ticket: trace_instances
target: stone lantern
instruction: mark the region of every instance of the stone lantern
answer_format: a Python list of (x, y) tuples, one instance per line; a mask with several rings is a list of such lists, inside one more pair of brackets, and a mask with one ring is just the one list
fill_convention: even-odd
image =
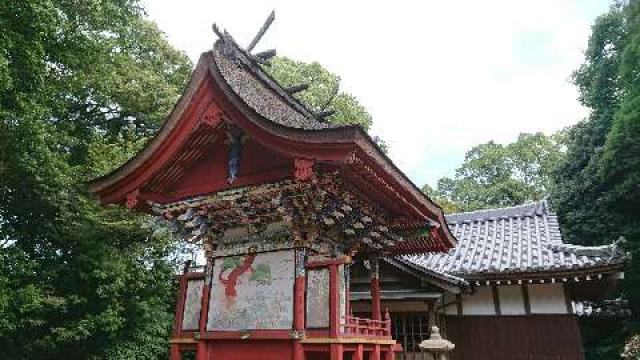
[(433, 326), (431, 329), (431, 334), (429, 339), (422, 341), (419, 345), (420, 348), (426, 352), (431, 355), (434, 360), (448, 360), (448, 353), (455, 348), (455, 344), (441, 337), (438, 326)]

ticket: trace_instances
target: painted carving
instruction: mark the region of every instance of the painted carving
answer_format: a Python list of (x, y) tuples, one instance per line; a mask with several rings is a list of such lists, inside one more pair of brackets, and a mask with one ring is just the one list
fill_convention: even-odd
[(305, 181), (310, 179), (314, 175), (313, 168), (314, 162), (313, 160), (299, 159), (295, 159), (294, 162), (295, 171), (294, 172), (294, 177), (298, 180)]
[(138, 204), (139, 190), (137, 189), (128, 194), (127, 193), (125, 206), (129, 209), (131, 209), (135, 207)]
[(329, 327), (329, 270), (325, 268), (323, 269), (315, 269), (307, 271), (307, 304), (306, 311), (307, 327), (312, 328), (325, 328)]
[(228, 156), (228, 183), (230, 184), (234, 182), (238, 175), (240, 167), (241, 155), (242, 148), (243, 138), (242, 134), (240, 130), (234, 127), (230, 126), (228, 132), (229, 142), (230, 146)]
[(230, 257), (219, 259), (215, 262), (207, 326), (209, 331), (240, 331), (248, 329), (291, 329), (293, 322), (293, 290), (295, 265), (294, 250), (285, 250), (258, 254)]
[(215, 126), (222, 117), (222, 111), (215, 103), (211, 103), (200, 119), (200, 123), (205, 124), (211, 126)]

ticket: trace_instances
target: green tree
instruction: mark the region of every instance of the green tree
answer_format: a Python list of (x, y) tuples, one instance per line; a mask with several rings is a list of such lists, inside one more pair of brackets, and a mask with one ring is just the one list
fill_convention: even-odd
[(551, 178), (552, 172), (563, 156), (560, 136), (546, 136), (540, 132), (535, 134), (521, 134), (515, 142), (506, 145), (498, 144), (493, 141), (475, 146), (466, 154), (464, 162), (456, 171), (454, 178), (445, 177), (438, 180), (437, 190), (433, 192), (433, 196), (455, 205), (459, 211), (471, 211), (491, 207), (498, 207), (518, 205), (530, 201), (540, 200), (546, 196), (551, 185)]
[[(555, 185), (553, 189), (553, 203), (558, 213), (564, 236), (572, 242), (587, 245), (597, 245), (610, 242), (620, 236), (627, 237), (627, 248), (636, 258), (640, 253), (640, 196), (638, 167), (640, 163), (640, 97), (640, 63), (638, 59), (640, 43), (640, 2), (634, 1), (615, 3), (606, 14), (599, 17), (594, 24), (583, 64), (574, 74), (573, 79), (579, 89), (581, 102), (592, 110), (589, 117), (570, 129), (567, 138), (567, 155), (555, 175)], [(640, 280), (640, 265), (634, 260), (626, 270), (626, 278), (621, 284), (621, 294), (627, 298), (634, 316), (626, 321), (585, 321), (582, 328), (587, 359), (618, 359), (626, 338), (639, 331), (640, 291), (637, 285)]]
[(430, 185), (426, 184), (420, 189), (425, 194), (441, 207), (445, 214), (449, 214), (459, 212), (460, 210), (459, 206), (441, 195), (436, 189), (433, 189)]
[(153, 23), (147, 21), (137, 1), (103, 0), (88, 1), (48, 0), (0, 1), (0, 181), (0, 346), (4, 358), (17, 359), (166, 358), (173, 313), (173, 265), (170, 256), (174, 241), (167, 236), (140, 227), (144, 217), (118, 208), (103, 208), (85, 192), (85, 181), (116, 167), (136, 152), (157, 129), (182, 89), (192, 66), (186, 56), (171, 47)]
[[(167, 234), (142, 227), (147, 217), (114, 207), (103, 208), (86, 192), (84, 182), (112, 170), (137, 153), (156, 131), (182, 91), (193, 66), (184, 54), (172, 48), (155, 25), (147, 20), (137, 0), (96, 0), (88, 1), (54, 0), (10, 0), (0, 3), (0, 170), (0, 346), (3, 357), (14, 359), (145, 359), (166, 358), (173, 316), (175, 249), (180, 246)], [(299, 82), (309, 81), (313, 87), (304, 94), (315, 111), (333, 107), (338, 113), (331, 120), (340, 123), (357, 122), (368, 129), (372, 119), (351, 95), (339, 92), (339, 78), (315, 64)], [(298, 70), (276, 60), (272, 69), (283, 75), (306, 71), (306, 64), (292, 62)]]
[[(331, 123), (338, 124), (360, 124), (365, 130), (369, 130), (372, 124), (372, 118), (366, 108), (359, 103), (355, 96), (340, 90), (341, 80), (339, 76), (332, 73), (316, 62), (308, 63), (293, 60), (286, 57), (274, 57), (271, 66), (265, 68), (275, 80), (285, 87), (302, 84), (308, 84), (310, 88), (295, 95), (313, 111), (335, 110), (335, 114), (328, 118)], [(386, 145), (378, 139), (378, 143), (385, 150)]]

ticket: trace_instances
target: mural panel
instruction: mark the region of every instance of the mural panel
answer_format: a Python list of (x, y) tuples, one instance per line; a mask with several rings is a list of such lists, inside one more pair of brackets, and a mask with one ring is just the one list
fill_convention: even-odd
[(231, 331), (255, 329), (292, 329), (293, 318), (294, 251), (290, 250), (219, 258), (215, 261), (207, 325), (207, 329), (213, 331)]
[(199, 319), (201, 306), (202, 292), (204, 285), (204, 280), (190, 280), (187, 284), (187, 289), (183, 314), (182, 327), (183, 330), (198, 330), (199, 326)]
[(315, 269), (307, 271), (307, 280), (306, 319), (308, 328), (324, 328), (329, 327), (329, 270), (325, 268), (323, 269)]

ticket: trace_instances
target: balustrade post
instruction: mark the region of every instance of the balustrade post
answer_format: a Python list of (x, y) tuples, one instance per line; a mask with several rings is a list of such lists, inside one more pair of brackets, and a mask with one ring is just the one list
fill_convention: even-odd
[(391, 320), (389, 312), (387, 307), (387, 309), (385, 309), (385, 326), (386, 332), (385, 336), (391, 337)]

